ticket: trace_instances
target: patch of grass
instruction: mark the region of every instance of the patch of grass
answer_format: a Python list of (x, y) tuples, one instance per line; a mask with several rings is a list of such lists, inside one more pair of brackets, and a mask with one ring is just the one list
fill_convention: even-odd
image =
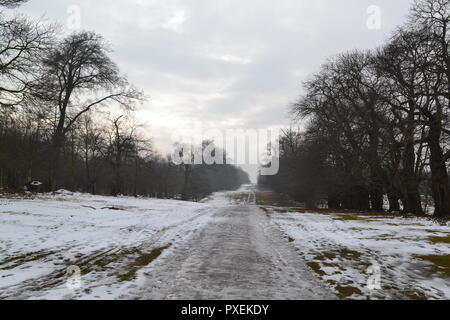
[(141, 253), (136, 259), (134, 263), (130, 266), (130, 270), (127, 273), (119, 275), (118, 278), (122, 281), (130, 281), (135, 279), (136, 277), (136, 273), (142, 268), (148, 265), (158, 258), (163, 252), (165, 250), (171, 247), (173, 245), (171, 244), (167, 244), (169, 245), (163, 247), (154, 249), (150, 253), (144, 254)]
[(335, 268), (339, 268), (339, 265), (335, 263), (326, 262), (322, 262), (322, 264), (324, 267)]
[[(421, 229), (420, 231), (423, 231), (427, 233), (436, 234), (440, 232), (436, 230), (434, 230), (429, 229), (423, 230)], [(418, 229), (411, 229), (409, 230), (415, 231)]]
[(300, 204), (293, 200), (288, 196), (286, 195), (273, 192), (263, 192), (261, 191), (256, 193), (256, 202), (258, 205), (269, 206), (288, 207), (292, 206), (297, 208)]
[(347, 221), (366, 221), (369, 219), (361, 217), (355, 215), (345, 214), (340, 214), (335, 217), (336, 220)]
[(317, 274), (322, 277), (326, 276), (327, 274), (321, 269), (321, 265), (317, 262), (307, 262), (307, 265)]
[(249, 193), (236, 193), (232, 194), (228, 194), (226, 197), (232, 202), (238, 203), (247, 202), (249, 197)]
[(337, 258), (343, 258), (349, 260), (358, 260), (362, 257), (362, 253), (346, 248), (341, 248), (343, 249), (332, 251), (328, 251), (322, 252), (318, 255), (316, 255), (314, 259), (319, 261), (328, 262), (333, 260)]
[(287, 209), (279, 208), (275, 208), (274, 211), (278, 213), (292, 213), (290, 212), (294, 211), (296, 210)]
[[(350, 262), (354, 265), (358, 266), (358, 269), (365, 270), (371, 264), (362, 260), (363, 254), (359, 252), (346, 248), (340, 248), (342, 249), (321, 252), (315, 255), (312, 261), (306, 263), (319, 277), (323, 279), (327, 276), (332, 275), (323, 270), (323, 267), (336, 269), (334, 274), (345, 274), (346, 270), (345, 266)], [(349, 282), (345, 283), (327, 279), (326, 282), (332, 286), (335, 290), (337, 295), (340, 299), (347, 299), (352, 297), (353, 295), (362, 296), (363, 294), (356, 284)]]
[(364, 239), (369, 240), (385, 241), (396, 240), (401, 242), (412, 241), (419, 241), (422, 239), (418, 238), (410, 238), (406, 237), (398, 238), (398, 233), (396, 234), (383, 234), (372, 237), (367, 237)]
[(382, 290), (390, 291), (395, 293), (395, 296), (397, 296), (401, 299), (406, 299), (404, 298), (411, 300), (424, 301), (429, 299), (429, 297), (419, 289), (401, 289), (398, 287), (394, 285), (384, 285)]
[(327, 252), (323, 252), (318, 255), (315, 256), (315, 260), (323, 261), (327, 261), (332, 260), (336, 258), (336, 253), (331, 251), (325, 251)]
[(353, 296), (354, 295), (363, 295), (363, 293), (359, 288), (351, 286), (337, 285), (335, 285), (335, 289), (337, 290), (338, 294), (337, 293), (338, 298), (343, 299), (347, 299)]
[(301, 207), (280, 207), (270, 206), (274, 213), (290, 213), (309, 214), (315, 214), (330, 215), (333, 213), (329, 212), (326, 212), (322, 210), (317, 209), (305, 209)]
[[(102, 269), (104, 269), (110, 264), (119, 260), (119, 255), (117, 254), (109, 254), (111, 255), (107, 255), (98, 260), (93, 261), (92, 264), (93, 266), (98, 267)], [(91, 267), (86, 267), (85, 269), (84, 267), (83, 274), (91, 273), (90, 272), (94, 269)]]
[[(55, 259), (60, 259), (63, 263), (64, 267), (60, 269), (56, 270), (52, 273), (37, 280), (35, 279), (25, 280), (23, 284), (27, 291), (37, 291), (61, 285), (67, 280), (67, 265), (78, 265), (81, 269), (81, 274), (85, 275), (95, 271), (104, 271), (107, 269), (113, 270), (108, 266), (113, 263), (121, 263), (125, 270), (130, 270), (126, 274), (122, 274), (117, 277), (122, 281), (133, 280), (140, 269), (148, 265), (160, 256), (165, 249), (169, 248), (172, 244), (167, 245), (167, 246), (155, 249), (147, 253), (138, 248), (132, 248), (120, 251), (99, 251), (92, 254), (77, 261), (63, 260), (62, 256), (56, 256)], [(26, 262), (37, 260), (52, 254), (48, 252), (36, 252), (36, 253), (10, 258), (0, 264), (11, 263), (22, 263), (26, 258)], [(129, 264), (129, 260), (134, 262)], [(114, 264), (114, 268), (118, 267)], [(127, 267), (123, 265), (128, 264)]]
[(341, 214), (343, 213), (338, 213), (335, 218), (336, 220), (347, 221), (359, 221), (374, 222), (378, 222), (379, 220), (390, 219), (394, 218), (394, 216), (388, 216), (390, 215), (382, 216), (376, 216), (372, 215), (369, 213), (363, 213), (357, 212), (359, 213), (349, 213)]
[(338, 251), (338, 252), (340, 256), (346, 259), (351, 260), (359, 260), (362, 256), (362, 254), (361, 253), (347, 248), (344, 248)]
[(382, 220), (393, 219), (396, 217), (391, 216), (388, 216), (384, 217), (367, 217), (365, 220), (365, 221), (370, 222), (375, 222), (385, 224), (389, 222), (380, 221)]
[(368, 222), (401, 217), (403, 216), (388, 213), (355, 211), (346, 210), (324, 209), (306, 209), (302, 207), (284, 207), (272, 207), (273, 211), (277, 213), (291, 213), (314, 214), (320, 214), (325, 215), (334, 216), (336, 220), (347, 221), (366, 221)]
[(44, 250), (25, 254), (17, 256), (10, 257), (0, 262), (0, 266), (7, 265), (9, 265), (4, 267), (0, 267), (0, 270), (11, 270), (21, 265), (26, 263), (40, 260), (50, 256), (56, 253), (57, 252), (51, 251), (42, 251)]
[(428, 240), (434, 244), (450, 244), (450, 235), (449, 235), (445, 237), (434, 236), (436, 237), (430, 237)]
[(106, 210), (121, 211), (125, 211), (125, 208), (113, 206), (107, 206), (109, 207), (104, 207), (100, 209), (102, 210)]
[(417, 256), (415, 257), (419, 259), (428, 262), (432, 264), (432, 271), (435, 273), (440, 273), (444, 274), (448, 277), (450, 277), (450, 255), (426, 255), (424, 256)]

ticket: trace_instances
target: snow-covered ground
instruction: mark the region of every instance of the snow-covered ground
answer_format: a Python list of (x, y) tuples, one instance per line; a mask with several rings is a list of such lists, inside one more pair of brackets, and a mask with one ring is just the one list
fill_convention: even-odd
[[(253, 186), (244, 186), (240, 191), (216, 193), (201, 203), (122, 197), (115, 198), (65, 192), (54, 195), (42, 195), (32, 199), (0, 198), (0, 299), (175, 299), (179, 298), (224, 299), (310, 299), (324, 298), (377, 299), (450, 299), (450, 226), (438, 224), (427, 219), (354, 215), (350, 214), (317, 213), (279, 206), (290, 205), (263, 195), (260, 200)], [(279, 203), (277, 208), (267, 203)]]
[[(206, 224), (221, 202), (216, 200), (215, 204), (195, 203), (167, 200), (141, 199), (126, 197), (114, 198), (62, 192), (57, 195), (45, 195), (32, 199), (0, 199), (0, 299), (18, 298), (23, 299), (112, 299), (123, 293), (122, 289), (138, 279), (144, 267), (154, 259), (169, 253), (179, 243), (187, 241), (196, 231)], [(82, 290), (78, 290), (78, 267), (82, 277)]]
[(424, 218), (413, 218), (361, 216), (347, 214), (309, 213), (301, 210), (289, 209), (265, 208), (271, 219), (286, 235), (315, 272), (332, 287), (341, 298), (362, 299), (450, 299), (450, 225), (442, 225)]

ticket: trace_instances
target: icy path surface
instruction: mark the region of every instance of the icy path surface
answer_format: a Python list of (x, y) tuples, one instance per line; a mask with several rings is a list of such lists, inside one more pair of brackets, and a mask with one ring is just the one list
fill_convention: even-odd
[(335, 298), (330, 289), (320, 282), (300, 257), (294, 246), (289, 245), (288, 241), (270, 221), (263, 211), (251, 202), (255, 194), (248, 189), (250, 202), (227, 206), (217, 211), (209, 222), (192, 240), (177, 247), (173, 254), (156, 262), (152, 269), (147, 272), (143, 283), (132, 294), (131, 298), (144, 299), (249, 299), (331, 299)]
[[(218, 193), (203, 203), (194, 203), (166, 200), (101, 197), (63, 192), (57, 195), (41, 196), (35, 199), (0, 199), (0, 299), (314, 299), (335, 298), (330, 289), (308, 268), (295, 248), (261, 209), (255, 205), (255, 193), (250, 185), (234, 194), (245, 195), (245, 201), (233, 203), (233, 192)], [(71, 267), (79, 268), (80, 276), (72, 271)]]

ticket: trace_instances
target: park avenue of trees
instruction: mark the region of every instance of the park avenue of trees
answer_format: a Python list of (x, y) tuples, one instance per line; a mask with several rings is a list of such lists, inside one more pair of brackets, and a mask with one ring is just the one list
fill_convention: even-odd
[(59, 34), (53, 26), (19, 15), (12, 17), (5, 12), (9, 9), (18, 7), (27, 0), (0, 0), (0, 189), (21, 190), (25, 184), (35, 180), (44, 182), (44, 190), (50, 191), (62, 188), (78, 191), (116, 195), (120, 194), (152, 196), (167, 198), (181, 198), (185, 200), (198, 200), (214, 191), (237, 188), (248, 181), (247, 175), (241, 170), (231, 165), (211, 166), (175, 166), (169, 159), (159, 155), (153, 150), (151, 141), (142, 134), (142, 124), (135, 120), (134, 111), (145, 98), (142, 92), (131, 86), (110, 57), (108, 45), (100, 35), (92, 32), (79, 32), (66, 36)]
[(384, 46), (372, 51), (353, 51), (341, 54), (330, 59), (304, 83), (305, 94), (293, 105), (293, 118), (307, 123), (306, 129), (301, 131), (288, 130), (281, 140), (281, 173), (275, 177), (260, 177), (260, 184), (290, 195), (314, 208), (320, 200), (327, 199), (329, 208), (342, 209), (383, 211), (384, 198), (387, 194), (390, 211), (424, 214), (424, 196), (431, 195), (437, 217), (450, 216), (450, 193), (448, 169), (450, 158), (450, 27), (449, 22), (450, 0), (417, 0), (410, 11), (409, 21), (398, 29)]

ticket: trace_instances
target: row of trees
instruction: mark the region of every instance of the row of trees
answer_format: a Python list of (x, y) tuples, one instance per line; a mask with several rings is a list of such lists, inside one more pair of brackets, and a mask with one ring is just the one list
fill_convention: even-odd
[[(18, 189), (31, 180), (45, 181), (45, 190), (55, 190), (61, 188), (95, 193), (145, 195), (198, 200), (212, 192), (224, 189), (234, 189), (249, 180), (243, 171), (232, 166), (209, 167), (203, 166), (176, 166), (170, 160), (159, 155), (153, 150), (151, 140), (145, 137), (142, 124), (136, 122), (133, 115), (137, 107), (145, 98), (142, 92), (134, 88), (121, 73), (117, 65), (111, 60), (109, 46), (100, 35), (92, 32), (79, 32), (62, 37), (53, 26), (18, 15), (12, 17), (4, 12), (0, 13), (0, 188)], [(0, 0), (0, 6), (4, 9), (16, 7), (27, 1), (13, 0)]]
[(418, 0), (413, 5), (408, 23), (398, 29), (387, 44), (377, 50), (369, 51), (354, 51), (339, 55), (331, 59), (304, 84), (305, 93), (293, 107), (293, 113), (296, 119), (307, 120), (307, 129), (300, 131), (289, 130), (281, 140), (281, 170), (279, 175), (274, 177), (261, 177), (260, 183), (281, 192), (286, 192), (314, 207), (319, 199), (327, 199), (329, 208), (383, 211), (384, 195), (388, 198), (391, 211), (403, 211), (423, 215), (423, 195), (430, 193), (434, 201), (435, 216), (450, 216), (450, 184), (448, 172), (450, 157), (450, 29), (449, 22), (450, 0)]

